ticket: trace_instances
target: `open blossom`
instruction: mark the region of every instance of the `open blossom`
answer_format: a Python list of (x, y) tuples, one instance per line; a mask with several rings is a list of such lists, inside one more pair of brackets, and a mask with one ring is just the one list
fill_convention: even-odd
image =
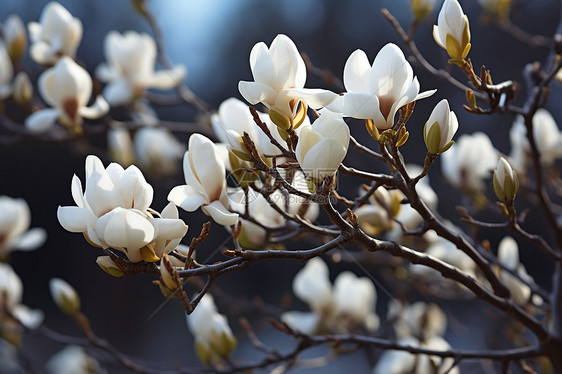
[(3, 25), (4, 37), (6, 44), (8, 53), (12, 61), (17, 61), (21, 58), (25, 51), (27, 47), (27, 36), (26, 32), (25, 27), (20, 17), (16, 15), (10, 15), (6, 20)]
[(29, 229), (31, 221), (30, 209), (26, 201), (20, 198), (13, 198), (6, 196), (0, 196), (0, 259), (5, 259), (11, 251), (18, 250), (23, 250), (27, 251), (35, 249), (44, 243), (46, 236), (45, 230), (41, 228), (37, 228)]
[(327, 107), (332, 111), (341, 113), (345, 116), (360, 119), (369, 119), (373, 120), (375, 127), (382, 130), (391, 128), (394, 124), (395, 115), (400, 108), (417, 100), (431, 96), (437, 90), (432, 90), (419, 93), (420, 87), (417, 77), (414, 77), (412, 68), (399, 47), (392, 43), (388, 43), (380, 50), (371, 66), (364, 51), (358, 49), (349, 56), (344, 68), (344, 84), (347, 91)]
[(11, 82), (13, 78), (13, 67), (5, 45), (0, 38), (0, 101), (6, 98), (11, 95), (12, 90), (11, 86)]
[(147, 88), (170, 89), (180, 84), (186, 75), (186, 70), (183, 65), (179, 65), (170, 70), (161, 70), (155, 73), (155, 65), (157, 54), (156, 42), (147, 33), (138, 33), (134, 31), (128, 31), (123, 34), (111, 30), (107, 35), (104, 42), (104, 51), (107, 62), (100, 65), (96, 71), (96, 76), (102, 81), (108, 83), (103, 92), (105, 99), (113, 106), (128, 104), (141, 97)]
[(350, 139), (350, 132), (348, 127), (340, 115), (325, 111), (314, 122), (312, 125), (303, 125), (300, 130), (298, 143), (295, 151), (297, 159), (301, 167), (308, 177), (317, 180), (332, 175), (336, 172), (347, 153)]
[(290, 327), (301, 332), (310, 334), (320, 331), (327, 330), (333, 332), (345, 332), (357, 326), (362, 326), (370, 330), (375, 330), (379, 324), (379, 319), (375, 312), (377, 294), (373, 283), (366, 277), (359, 277), (348, 271), (340, 273), (332, 286), (329, 279), (329, 271), (325, 262), (319, 258), (313, 258), (307, 262), (305, 266), (295, 277), (293, 281), (293, 293), (309, 305), (311, 312), (302, 312), (292, 311), (284, 313), (281, 318), (283, 322), (287, 323)]
[(30, 22), (28, 26), (30, 38), (32, 43), (30, 50), (31, 57), (38, 63), (43, 64), (53, 64), (62, 56), (75, 57), (76, 51), (81, 40), (82, 36), (82, 24), (80, 20), (69, 13), (68, 10), (57, 2), (50, 2), (45, 7), (41, 15), (40, 22)]
[(424, 127), (424, 140), (429, 153), (434, 154), (444, 153), (453, 143), (452, 139), (458, 128), (458, 121), (454, 112), (450, 110), (448, 101), (445, 98), (436, 105)]
[(471, 38), (468, 19), (457, 0), (445, 0), (439, 14), (437, 25), (434, 25), (433, 32), (434, 38), (438, 45), (447, 51), (451, 59), (464, 59), (468, 54), (471, 47), (470, 40)]
[[(214, 114), (211, 118), (213, 130), (221, 142), (228, 144), (231, 150), (240, 158), (246, 160), (250, 160), (242, 140), (242, 135), (246, 132), (252, 139), (261, 157), (265, 154), (271, 155), (279, 153), (279, 149), (270, 143), (271, 141), (255, 122), (249, 110), (249, 107), (241, 101), (235, 98), (229, 98), (221, 103), (217, 114)], [(258, 112), (260, 116), (261, 121), (266, 124), (271, 134), (280, 144), (284, 143), (275, 126), (270, 120), (266, 114)]]
[(23, 291), (23, 285), (20, 278), (9, 264), (0, 263), (0, 317), (3, 318), (4, 310), (9, 311), (12, 315), (28, 328), (36, 328), (43, 322), (43, 313), (39, 310), (30, 310), (26, 305), (21, 304)]
[(187, 323), (189, 329), (195, 338), (196, 350), (198, 356), (203, 363), (208, 364), (214, 362), (218, 359), (228, 357), (236, 346), (237, 340), (232, 331), (225, 316), (218, 312), (213, 297), (209, 294), (205, 294), (195, 309), (190, 315), (186, 315)]
[(462, 135), (456, 143), (442, 157), (442, 172), (449, 182), (455, 186), (470, 191), (481, 191), (484, 187), (482, 180), (490, 175), (490, 171), (495, 168), (498, 158), (498, 152), (493, 146), (489, 137), (485, 134), (481, 132), (477, 132), (471, 135), (467, 134)]
[(62, 57), (55, 66), (42, 73), (38, 82), (38, 88), (42, 98), (52, 107), (38, 110), (26, 119), (25, 124), (31, 131), (38, 132), (45, 131), (52, 127), (57, 119), (65, 126), (76, 131), (80, 131), (83, 118), (99, 118), (109, 110), (109, 106), (101, 96), (97, 97), (93, 106), (87, 107), (92, 94), (92, 80), (88, 72), (69, 57)]
[(272, 120), (276, 125), (285, 130), (298, 127), (304, 119), (308, 107), (318, 109), (327, 105), (337, 97), (335, 93), (321, 89), (305, 89), (306, 73), (306, 66), (293, 41), (285, 35), (281, 34), (276, 37), (268, 48), (264, 42), (257, 43), (252, 49), (250, 56), (250, 65), (254, 81), (239, 81), (239, 90), (242, 95), (250, 104), (254, 105), (260, 102), (269, 108), (269, 114)]
[(159, 214), (149, 209), (153, 196), (153, 190), (137, 167), (131, 166), (126, 169), (115, 163), (110, 164), (105, 170), (101, 161), (96, 156), (88, 156), (86, 160), (86, 188), (84, 193), (80, 179), (75, 174), (72, 181), (72, 195), (77, 206), (58, 207), (57, 215), (60, 223), (67, 231), (83, 233), (87, 240), (94, 245), (105, 248), (110, 247), (125, 253), (131, 262), (147, 261), (157, 261), (163, 254), (172, 251), (186, 233), (188, 227), (178, 216), (177, 208), (171, 203)]
[(203, 212), (213, 218), (219, 225), (234, 225), (238, 219), (238, 214), (233, 213), (228, 210), (228, 198), (226, 192), (225, 166), (219, 155), (213, 142), (201, 134), (194, 134), (190, 136), (188, 148), (184, 155), (183, 166), (186, 185), (175, 186), (168, 196), (168, 200), (185, 210), (191, 212), (201, 207)]

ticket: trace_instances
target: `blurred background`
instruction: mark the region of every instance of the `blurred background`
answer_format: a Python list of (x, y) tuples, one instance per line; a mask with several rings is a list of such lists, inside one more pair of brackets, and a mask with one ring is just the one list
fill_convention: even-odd
[[(181, 306), (174, 301), (167, 302), (148, 276), (113, 278), (101, 271), (94, 261), (101, 252), (86, 243), (81, 235), (68, 233), (57, 223), (56, 212), (58, 205), (73, 205), (69, 186), (74, 172), (84, 181), (84, 161), (87, 154), (97, 153), (107, 166), (108, 157), (80, 142), (48, 143), (31, 139), (9, 146), (0, 145), (0, 195), (25, 198), (32, 209), (32, 226), (48, 229), (48, 240), (43, 247), (32, 253), (13, 253), (11, 263), (24, 282), (24, 304), (44, 310), (47, 324), (59, 332), (79, 335), (80, 331), (58, 311), (49, 297), (48, 280), (52, 277), (61, 277), (73, 285), (81, 295), (84, 312), (90, 317), (94, 330), (126, 354), (165, 364), (198, 365)], [(408, 0), (293, 0), (271, 1), (245, 0), (152, 0), (147, 4), (162, 27), (165, 49), (174, 64), (184, 64), (188, 71), (185, 84), (212, 108), (231, 96), (242, 99), (237, 89), (239, 80), (251, 80), (248, 55), (255, 42), (264, 41), (268, 46), (278, 33), (287, 34), (318, 68), (326, 68), (341, 78), (346, 59), (356, 49), (363, 49), (372, 61), (379, 49), (390, 41), (404, 47), (399, 38), (379, 11), (387, 7), (406, 29), (412, 20)], [(280, 308), (291, 293), (291, 280), (302, 264), (288, 261), (268, 261), (255, 264), (248, 270), (227, 275), (216, 282), (216, 288), (233, 296), (232, 300), (218, 301), (219, 309), (226, 314), (240, 340), (234, 359), (255, 360), (261, 358), (243, 336), (237, 320), (256, 297)], [(510, 114), (489, 116), (470, 116), (461, 108), (466, 95), (429, 75), (419, 67), (412, 65), (423, 90), (438, 88), (438, 93), (419, 103), (408, 125), (410, 140), (403, 149), (407, 162), (421, 164), (426, 153), (421, 131), (435, 103), (446, 97), (459, 118), (459, 134), (485, 130), (500, 151), (509, 153), (508, 131), (514, 119)], [(480, 23), (482, 10), (477, 1), (460, 1), (471, 22), (472, 46), (470, 56), (476, 68), (485, 63), (496, 83), (510, 79), (523, 83), (521, 72), (526, 63), (544, 60), (548, 51), (523, 45), (493, 26)], [(77, 55), (91, 73), (104, 60), (103, 39), (110, 30), (151, 32), (145, 20), (132, 10), (129, 1), (96, 0), (60, 0), (61, 4), (83, 22), (84, 33)], [(558, 23), (559, 2), (554, 0), (517, 1), (512, 20), (530, 34), (552, 35)], [(456, 67), (447, 65), (447, 54), (434, 42), (431, 33), (441, 2), (437, 1), (433, 14), (420, 25), (415, 38), (420, 50), (433, 65), (450, 70), (455, 77), (465, 81)], [(46, 0), (0, 0), (0, 23), (14, 12), (26, 23), (38, 20)], [(459, 220), (454, 206), (460, 202), (459, 193), (443, 183), (438, 164), (430, 172), (431, 184), (439, 193), (441, 215)], [(464, 313), (447, 339), (455, 347), (472, 347), (483, 337), (474, 333), (466, 337), (466, 326), (483, 323), (484, 313)], [(220, 260), (218, 250), (230, 246), (227, 231), (213, 224), (211, 237), (198, 248), (198, 259)], [(353, 366), (355, 372), (369, 372), (374, 358), (360, 352), (339, 360), (328, 369), (309, 369), (305, 372), (339, 373)], [(61, 347), (35, 335), (26, 339), (26, 353), (36, 368)], [(155, 189), (153, 208), (160, 211), (166, 204), (166, 196), (172, 187), (184, 183), (180, 169), (175, 178), (146, 177)], [(539, 284), (548, 286), (549, 279), (544, 267), (548, 261), (522, 246), (522, 258)], [(265, 341), (282, 348), (291, 346), (291, 340), (272, 330), (259, 314), (251, 322)], [(185, 107), (155, 107), (161, 119), (188, 122), (195, 120), (196, 111)], [(182, 211), (181, 216), (190, 226), (184, 245), (198, 234), (206, 216), (199, 213), (187, 214)], [(552, 89), (547, 107), (557, 120), (562, 113), (560, 88)], [(382, 165), (365, 165), (357, 156), (349, 155), (346, 163), (372, 171), (386, 171)], [(384, 295), (384, 282), (378, 285), (378, 314), (384, 316), (389, 295)], [(26, 55), (23, 65), (35, 80), (42, 69)], [(332, 278), (344, 268), (363, 276), (357, 265), (331, 265)], [(363, 124), (348, 121), (353, 135), (365, 140)], [(320, 79), (309, 74), (306, 87), (327, 87)], [(540, 230), (540, 217), (530, 214), (530, 231)], [(348, 181), (341, 188), (354, 195), (357, 181)], [(92, 139), (97, 148), (104, 148), (105, 138)], [(302, 241), (289, 247), (309, 247), (315, 243)], [(305, 305), (295, 301), (291, 307), (306, 310)], [(502, 237), (491, 236), (492, 249)], [(479, 368), (476, 364), (466, 363), (464, 369)], [(177, 135), (185, 142), (190, 134)], [(445, 310), (455, 310), (455, 304), (449, 304)], [(470, 311), (470, 302), (462, 307)], [(382, 281), (375, 272), (374, 279)], [(515, 102), (522, 103), (523, 95)]]

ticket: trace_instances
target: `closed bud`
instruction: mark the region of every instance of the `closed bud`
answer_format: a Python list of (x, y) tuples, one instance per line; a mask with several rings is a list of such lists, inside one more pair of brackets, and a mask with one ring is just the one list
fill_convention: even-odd
[(434, 26), (433, 33), (434, 38), (439, 46), (446, 50), (451, 59), (456, 60), (464, 60), (468, 54), (471, 47), (470, 40), (471, 38), (468, 19), (457, 0), (445, 0), (439, 15), (437, 25)]
[(466, 92), (466, 97), (469, 104), (471, 108), (475, 109), (477, 108), (476, 103), (476, 99), (474, 93), (471, 89), (467, 89)]
[(167, 254), (164, 253), (161, 260), (160, 265), (160, 285), (165, 287), (170, 291), (175, 291), (180, 285), (178, 276), (176, 271), (168, 258)]
[(53, 278), (49, 281), (49, 285), (51, 296), (55, 303), (59, 308), (63, 312), (71, 316), (73, 316), (80, 312), (80, 299), (76, 291), (70, 284), (63, 280), (59, 278)]
[(413, 14), (416, 21), (420, 21), (426, 18), (432, 11), (436, 1), (434, 0), (410, 0), (410, 6)]
[(20, 17), (16, 15), (10, 15), (6, 20), (4, 24), (4, 37), (6, 44), (8, 53), (12, 61), (19, 61), (25, 51), (27, 47), (27, 37), (25, 27)]
[(436, 105), (424, 127), (424, 140), (429, 153), (436, 155), (444, 152), (450, 148), (453, 143), (452, 139), (458, 128), (458, 121), (454, 112), (449, 110), (448, 100), (444, 99)]
[(518, 178), (516, 174), (513, 170), (510, 164), (502, 157), (501, 157), (498, 162), (497, 168), (494, 172), (493, 183), (495, 192), (499, 200), (507, 204), (512, 204), (517, 192), (519, 185)]
[(115, 277), (120, 277), (126, 275), (124, 271), (116, 265), (114, 261), (112, 260), (110, 256), (99, 256), (96, 260), (96, 262), (101, 269), (105, 272)]
[(14, 80), (13, 89), (13, 97), (16, 103), (21, 106), (28, 104), (31, 100), (33, 95), (33, 87), (28, 75), (24, 72), (19, 72), (16, 76)]

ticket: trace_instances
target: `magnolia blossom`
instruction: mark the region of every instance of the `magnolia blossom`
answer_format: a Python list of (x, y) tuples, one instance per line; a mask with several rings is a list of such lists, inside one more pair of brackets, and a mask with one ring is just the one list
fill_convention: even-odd
[(348, 127), (340, 115), (330, 113), (325, 111), (321, 116), (314, 121), (312, 125), (302, 125), (299, 135), (299, 141), (295, 151), (296, 157), (301, 167), (308, 177), (317, 180), (333, 175), (336, 172), (347, 153), (350, 137), (350, 132)]
[(155, 73), (155, 65), (157, 54), (156, 42), (146, 33), (141, 34), (134, 31), (128, 31), (123, 34), (111, 30), (107, 35), (104, 42), (104, 51), (107, 62), (100, 65), (96, 71), (96, 75), (101, 81), (109, 83), (104, 90), (103, 94), (106, 100), (113, 106), (123, 105), (131, 102), (144, 95), (145, 90), (149, 88), (164, 89), (170, 89), (180, 84), (185, 77), (187, 71), (183, 65), (179, 65), (170, 70), (162, 70)]
[(21, 279), (14, 271), (10, 265), (4, 263), (0, 263), (0, 315), (2, 315), (4, 310), (8, 311), (17, 319), (28, 328), (36, 328), (43, 322), (43, 313), (39, 310), (31, 310), (26, 306), (21, 304), (23, 291), (23, 285)]
[(213, 297), (209, 294), (205, 294), (195, 309), (190, 315), (186, 315), (188, 328), (195, 337), (196, 351), (201, 361), (207, 364), (216, 361), (217, 358), (224, 358), (228, 357), (235, 347), (237, 343), (236, 337), (232, 333), (226, 317), (218, 312)]
[(134, 163), (135, 159), (133, 148), (133, 143), (128, 129), (121, 127), (116, 127), (108, 129), (107, 133), (107, 147), (110, 158), (123, 166), (128, 166)]
[(471, 37), (470, 32), (468, 19), (457, 0), (445, 0), (439, 14), (437, 25), (434, 25), (433, 32), (434, 38), (438, 45), (447, 51), (451, 59), (464, 59), (468, 54), (471, 47), (470, 40)]
[(159, 127), (143, 127), (136, 132), (134, 138), (134, 151), (138, 165), (145, 170), (161, 175), (169, 175), (175, 172), (181, 158), (186, 150), (186, 146), (178, 141), (168, 129)]
[(82, 23), (78, 18), (74, 17), (61, 5), (57, 2), (50, 2), (44, 7), (39, 23), (35, 22), (30, 22), (28, 26), (30, 38), (33, 44), (30, 49), (31, 56), (37, 63), (44, 64), (53, 64), (62, 56), (75, 57), (76, 51), (81, 40), (82, 36)]
[(361, 229), (371, 236), (375, 236), (383, 232), (389, 231), (394, 225), (393, 217), (397, 215), (401, 208), (400, 202), (403, 198), (403, 194), (397, 190), (388, 190), (381, 186), (376, 189), (369, 199), (369, 204), (365, 204), (354, 211), (358, 218)]
[[(528, 274), (523, 264), (520, 263), (519, 258), (519, 251), (517, 243), (512, 237), (506, 237), (499, 243), (497, 259), (499, 263), (509, 270), (514, 272), (518, 275), (515, 276), (508, 272), (500, 269), (500, 281), (508, 288), (515, 303), (522, 305), (527, 305), (531, 296), (531, 289), (522, 281), (533, 282), (533, 278)], [(542, 302), (539, 296), (535, 296), (531, 301), (535, 304), (541, 304)]]
[(105, 248), (111, 247), (125, 253), (131, 262), (147, 261), (156, 261), (165, 253), (169, 253), (187, 232), (188, 227), (178, 216), (177, 208), (173, 204), (169, 204), (160, 215), (149, 208), (153, 197), (153, 190), (137, 167), (131, 166), (126, 169), (115, 163), (110, 164), (105, 170), (101, 161), (96, 156), (88, 156), (86, 160), (86, 188), (84, 193), (79, 179), (75, 174), (72, 181), (72, 195), (77, 206), (58, 207), (57, 215), (60, 223), (67, 231), (83, 233), (87, 240), (94, 245)]
[(188, 151), (185, 152), (183, 163), (184, 175), (187, 184), (174, 187), (168, 196), (168, 200), (185, 210), (191, 212), (201, 207), (203, 212), (213, 218), (220, 225), (234, 225), (237, 221), (239, 215), (228, 211), (228, 198), (226, 192), (225, 165), (217, 153), (216, 148), (212, 141), (200, 134), (192, 134), (189, 140)]
[(327, 107), (332, 111), (341, 113), (345, 116), (360, 119), (369, 119), (373, 120), (375, 127), (382, 130), (391, 128), (394, 124), (395, 115), (399, 109), (405, 105), (432, 95), (436, 90), (419, 93), (420, 87), (417, 77), (414, 77), (412, 68), (399, 47), (390, 42), (380, 50), (371, 66), (364, 51), (356, 50), (349, 57), (344, 68), (344, 84), (347, 91)]
[(508, 162), (502, 157), (500, 157), (496, 170), (494, 171), (493, 182), (495, 192), (498, 198), (503, 202), (512, 201), (515, 197), (519, 184), (518, 178)]
[(21, 58), (25, 51), (27, 47), (27, 36), (26, 32), (25, 27), (20, 17), (16, 15), (10, 15), (6, 20), (3, 25), (4, 36), (4, 40), (6, 43), (8, 53), (10, 57), (13, 61), (17, 61)]
[(281, 34), (274, 39), (269, 48), (262, 42), (255, 44), (250, 54), (250, 65), (254, 81), (240, 81), (238, 86), (241, 94), (250, 104), (254, 105), (260, 102), (269, 108), (269, 115), (275, 124), (285, 130), (298, 127), (302, 122), (306, 114), (307, 107), (318, 109), (327, 105), (337, 97), (335, 93), (320, 89), (305, 89), (306, 73), (306, 66), (295, 45), (291, 39), (285, 35)]
[[(221, 142), (228, 144), (231, 150), (242, 159), (246, 160), (250, 160), (242, 140), (242, 136), (245, 132), (250, 136), (258, 151), (261, 157), (265, 154), (271, 155), (279, 153), (279, 149), (272, 144), (270, 139), (266, 135), (255, 123), (248, 106), (241, 101), (235, 98), (229, 98), (221, 103), (217, 114), (214, 114), (211, 118), (213, 130)], [(284, 143), (275, 126), (266, 114), (258, 112), (260, 117), (261, 121), (265, 123), (271, 134), (280, 144)]]
[[(543, 166), (548, 166), (554, 163), (556, 159), (562, 158), (562, 135), (555, 120), (549, 112), (542, 108), (537, 110), (532, 119), (532, 124), (534, 139), (538, 150), (540, 154), (540, 159)], [(510, 160), (515, 170), (520, 173), (524, 173), (531, 153), (529, 142), (527, 136), (527, 132), (523, 116), (518, 116), (514, 122), (510, 131), (510, 136), (512, 151), (510, 155)]]
[(498, 152), (493, 146), (489, 137), (485, 133), (477, 132), (471, 135), (467, 134), (462, 135), (449, 151), (443, 154), (442, 159), (442, 172), (449, 182), (455, 186), (462, 189), (474, 192), (481, 191), (484, 187), (482, 180), (490, 175), (490, 171), (495, 168), (498, 158)]
[(436, 105), (424, 127), (424, 140), (429, 153), (434, 154), (444, 153), (453, 143), (452, 139), (458, 128), (458, 121), (454, 112), (450, 110), (448, 101), (445, 98)]
[(22, 250), (27, 251), (36, 249), (43, 244), (46, 238), (46, 231), (41, 228), (37, 228), (29, 229), (31, 221), (30, 209), (26, 201), (20, 198), (13, 198), (6, 196), (0, 196), (0, 258), (6, 258), (12, 250)]
[(46, 372), (50, 374), (77, 374), (81, 373), (96, 374), (104, 374), (108, 372), (101, 367), (97, 360), (88, 355), (82, 347), (71, 345), (69, 345), (51, 357), (46, 364)]
[(13, 78), (13, 67), (8, 53), (4, 44), (0, 38), (0, 101), (10, 96), (12, 90), (11, 86), (11, 82)]
[(447, 319), (445, 313), (435, 304), (427, 304), (423, 302), (416, 302), (410, 305), (405, 305), (394, 299), (389, 306), (388, 315), (388, 320), (393, 322), (395, 333), (400, 338), (404, 338), (410, 336), (414, 336), (421, 340), (426, 341), (435, 336), (443, 336), (447, 328)]
[(101, 96), (97, 97), (94, 105), (90, 107), (86, 106), (90, 100), (92, 93), (92, 80), (88, 72), (69, 57), (62, 57), (53, 68), (47, 70), (41, 74), (38, 83), (39, 92), (46, 103), (53, 107), (39, 110), (26, 119), (25, 124), (31, 131), (40, 132), (48, 130), (58, 118), (60, 123), (75, 131), (80, 131), (83, 118), (99, 118), (109, 110), (109, 106)]
[(326, 329), (333, 332), (344, 332), (356, 326), (363, 326), (370, 330), (378, 329), (379, 319), (375, 312), (377, 294), (373, 283), (366, 277), (360, 278), (348, 271), (342, 273), (336, 278), (333, 288), (329, 278), (329, 270), (324, 261), (319, 258), (313, 258), (307, 262), (304, 268), (299, 271), (293, 281), (293, 293), (309, 305), (311, 312), (300, 312), (292, 311), (284, 313), (280, 319), (293, 329), (310, 334)]

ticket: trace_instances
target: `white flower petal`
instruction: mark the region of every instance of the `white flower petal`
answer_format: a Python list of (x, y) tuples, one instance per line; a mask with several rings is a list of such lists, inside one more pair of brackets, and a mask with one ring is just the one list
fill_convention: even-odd
[(25, 125), (30, 131), (38, 133), (47, 131), (53, 126), (60, 115), (60, 111), (58, 109), (50, 108), (46, 108), (35, 112), (25, 119)]
[(228, 226), (234, 225), (238, 220), (238, 214), (228, 211), (220, 201), (213, 201), (210, 205), (203, 206), (202, 210), (212, 218), (217, 223), (221, 225)]

